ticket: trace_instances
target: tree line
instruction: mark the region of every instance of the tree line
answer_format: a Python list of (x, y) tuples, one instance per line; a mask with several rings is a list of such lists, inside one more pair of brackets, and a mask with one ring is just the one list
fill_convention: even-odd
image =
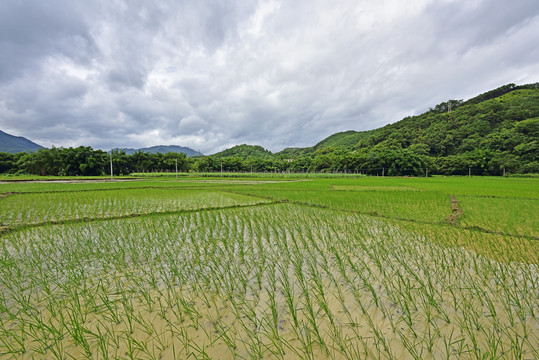
[(111, 161), (114, 175), (126, 175), (136, 172), (175, 171), (177, 167), (179, 171), (187, 171), (191, 169), (189, 160), (184, 153), (153, 153), (139, 152), (129, 155), (123, 150), (114, 150), (110, 153), (100, 150), (95, 150), (90, 147), (79, 147), (40, 149), (36, 152), (24, 153), (0, 153), (0, 173), (9, 174), (25, 174), (45, 176), (97, 176), (110, 175)]
[[(129, 155), (122, 151), (112, 151), (113, 174), (118, 175), (128, 175), (133, 173), (156, 172), (199, 172), (290, 172), (298, 173), (313, 172), (325, 172), (360, 173), (368, 175), (405, 176), (422, 176), (435, 174), (452, 175), (467, 175), (471, 168), (474, 175), (500, 175), (504, 173), (539, 173), (539, 162), (522, 162), (518, 157), (497, 151), (486, 151), (477, 149), (458, 155), (435, 157), (425, 154), (425, 149), (421, 147), (404, 148), (389, 148), (359, 149), (327, 148), (292, 159), (282, 156), (252, 157), (227, 156), (223, 157), (211, 156), (189, 157), (181, 153), (156, 154), (140, 152)], [(0, 153), (0, 172), (6, 174), (27, 174), (45, 176), (99, 176), (110, 175), (111, 154), (104, 151), (81, 146), (76, 148), (62, 148), (42, 149), (32, 153)]]

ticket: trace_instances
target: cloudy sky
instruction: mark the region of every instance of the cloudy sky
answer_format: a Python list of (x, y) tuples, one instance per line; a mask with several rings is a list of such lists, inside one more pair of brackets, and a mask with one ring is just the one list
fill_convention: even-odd
[(210, 154), (237, 144), (258, 144), (274, 152), (293, 146), (311, 146), (337, 131), (373, 129), (422, 112), (447, 99), (465, 99), (507, 83), (525, 84), (539, 81), (539, 0), (212, 0), (128, 1), (2, 0), (0, 4), (0, 129), (13, 135), (26, 137), (44, 146), (87, 146), (107, 150), (113, 147), (142, 147), (156, 145), (182, 145)]

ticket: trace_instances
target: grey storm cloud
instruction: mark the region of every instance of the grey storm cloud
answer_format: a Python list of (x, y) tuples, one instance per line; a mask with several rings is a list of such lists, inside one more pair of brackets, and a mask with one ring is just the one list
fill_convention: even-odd
[(537, 82), (539, 71), (539, 3), (535, 0), (419, 0), (411, 1), (390, 0), (286, 1), (282, 0), (164, 1), (69, 1), (8, 0), (0, 2), (0, 129), (12, 134), (27, 137), (45, 146), (90, 146), (103, 149), (175, 144), (210, 153), (241, 143), (259, 144), (275, 152), (290, 146), (310, 146), (336, 131), (373, 129), (421, 112), (447, 99), (464, 99), (504, 84)]

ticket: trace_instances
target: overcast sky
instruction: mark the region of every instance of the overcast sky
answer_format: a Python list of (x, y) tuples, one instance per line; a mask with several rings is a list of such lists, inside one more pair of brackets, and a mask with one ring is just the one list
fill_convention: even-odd
[(157, 145), (182, 145), (210, 154), (238, 144), (256, 144), (275, 152), (287, 147), (309, 147), (337, 131), (373, 129), (425, 111), (447, 99), (466, 99), (507, 83), (525, 84), (539, 81), (539, 0), (533, 0), (256, 0), (84, 1), (46, 0), (2, 0), (0, 4), (0, 129), (13, 135), (22, 136), (47, 147), (89, 146), (105, 150), (115, 147), (143, 147)]

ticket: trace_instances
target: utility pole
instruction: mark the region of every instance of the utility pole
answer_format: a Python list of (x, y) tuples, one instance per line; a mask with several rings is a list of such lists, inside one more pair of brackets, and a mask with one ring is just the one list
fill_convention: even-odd
[(425, 177), (428, 177), (428, 166), (426, 169), (426, 173)]
[(469, 166), (469, 177), (471, 177), (471, 169)]
[(382, 171), (382, 177), (384, 177), (385, 169), (383, 166)]
[(221, 168), (221, 176), (223, 172), (223, 167), (221, 162), (220, 164)]
[(112, 155), (112, 151), (113, 151), (111, 148), (110, 159), (110, 163), (111, 177), (111, 181), (113, 181), (113, 168)]
[(178, 168), (177, 159), (175, 159), (175, 164), (176, 176), (176, 180), (178, 177)]

